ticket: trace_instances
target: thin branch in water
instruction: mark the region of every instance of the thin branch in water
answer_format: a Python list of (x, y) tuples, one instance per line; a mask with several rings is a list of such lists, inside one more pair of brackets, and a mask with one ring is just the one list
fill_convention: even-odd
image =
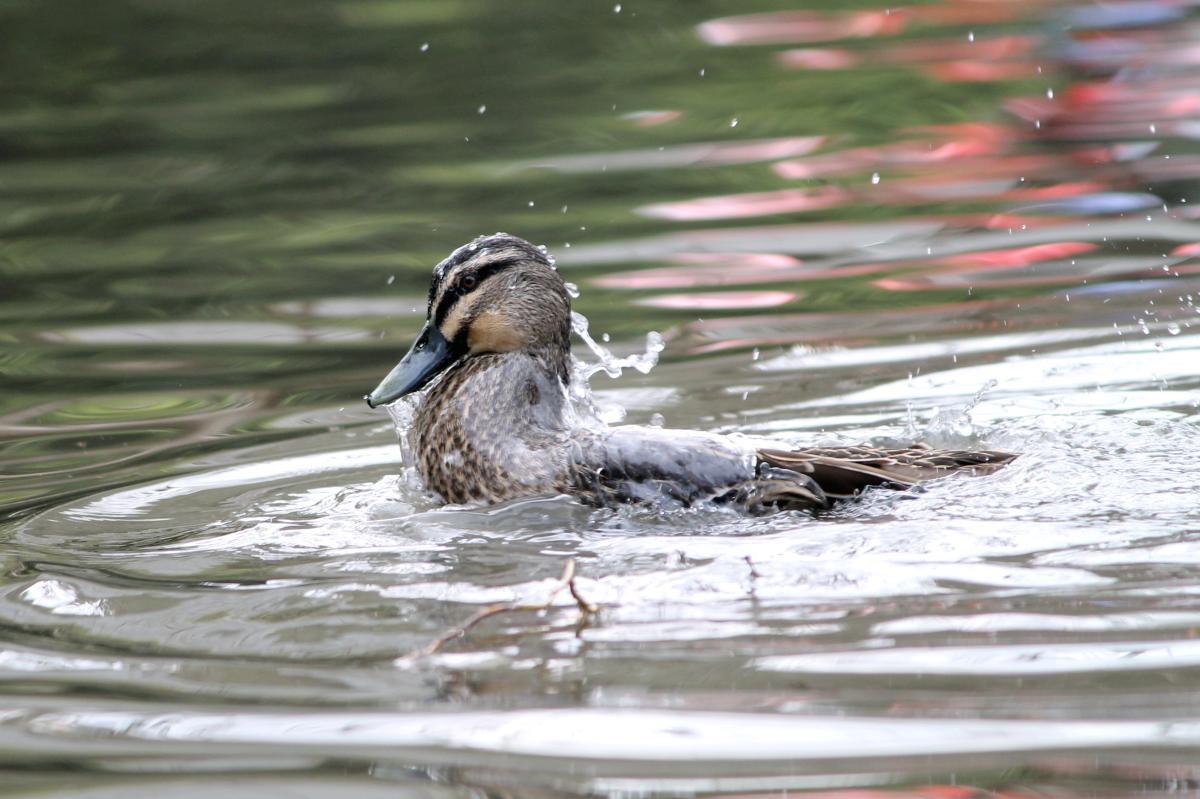
[(572, 558), (567, 560), (557, 582), (543, 602), (539, 603), (508, 602), (489, 605), (475, 612), (462, 623), (452, 628), (428, 644), (405, 655), (399, 660), (411, 660), (436, 654), (448, 644), (466, 635), (468, 631), (481, 622), (493, 616), (508, 612), (540, 612), (549, 610), (554, 600), (564, 589), (569, 591), (584, 617), (597, 612), (598, 608), (584, 599), (581, 595), (575, 582), (576, 572), (576, 561)]

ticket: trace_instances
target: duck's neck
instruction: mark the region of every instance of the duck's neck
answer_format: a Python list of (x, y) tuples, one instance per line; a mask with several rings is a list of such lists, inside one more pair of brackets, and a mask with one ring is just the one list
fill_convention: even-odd
[(460, 428), (468, 439), (489, 436), (526, 436), (563, 429), (566, 404), (566, 386), (569, 379), (569, 352), (547, 348), (540, 350), (529, 349), (508, 353), (485, 354), (469, 356), (451, 368), (445, 376), (426, 393), (421, 412), (428, 415), (429, 425), (439, 427), (449, 424)]

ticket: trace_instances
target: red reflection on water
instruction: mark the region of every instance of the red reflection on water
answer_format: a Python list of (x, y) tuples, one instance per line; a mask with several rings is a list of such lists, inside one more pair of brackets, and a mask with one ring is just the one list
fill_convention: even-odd
[(937, 259), (938, 263), (994, 268), (1024, 266), (1043, 261), (1070, 257), (1098, 250), (1098, 245), (1087, 242), (1059, 242), (1025, 247), (974, 252)]
[(1025, 57), (1041, 42), (1040, 38), (1029, 35), (1011, 35), (967, 39), (961, 36), (954, 38), (923, 39), (917, 42), (895, 43), (881, 50), (881, 59), (908, 63), (924, 63), (936, 61), (966, 60), (977, 61), (992, 61)]
[(786, 66), (797, 69), (820, 70), (833, 70), (846, 69), (861, 63), (861, 58), (850, 50), (829, 48), (805, 48), (785, 51), (778, 54), (778, 60)]
[(785, 213), (817, 210), (844, 204), (852, 198), (849, 192), (835, 185), (810, 189), (791, 189), (778, 191), (700, 198), (693, 200), (644, 206), (637, 211), (643, 215), (680, 221), (740, 218)]
[(1026, 58), (1040, 40), (1031, 36), (999, 36), (988, 38), (966, 40), (960, 37), (952, 39), (925, 39), (915, 43), (895, 44), (875, 52), (856, 53), (847, 49), (813, 48), (792, 49), (781, 52), (777, 57), (781, 64), (794, 69), (819, 70), (846, 69), (863, 63), (884, 64), (897, 62), (910, 64), (938, 80), (949, 82), (1010, 80), (1027, 78), (1037, 74), (1037, 67)]
[(944, 82), (985, 82), (1026, 79), (1038, 74), (1035, 66), (1018, 62), (1000, 62), (992, 63), (970, 60), (955, 60), (943, 62), (919, 65), (919, 69), (931, 77)]
[(701, 24), (698, 29), (700, 35), (707, 43), (718, 46), (812, 42), (896, 34), (905, 28), (908, 16), (904, 11), (869, 10), (837, 14), (803, 11), (774, 12), (716, 19)]
[(595, 285), (607, 288), (640, 289), (681, 288), (764, 282), (774, 282), (786, 280), (803, 266), (801, 260), (787, 255), (762, 253), (689, 253), (674, 256), (671, 260), (687, 265), (607, 274), (590, 281)]
[(910, 24), (939, 25), (993, 24), (1010, 21), (1029, 11), (1039, 9), (1039, 5), (1031, 2), (950, 2), (937, 4), (832, 13), (809, 11), (787, 11), (762, 13), (716, 19), (701, 24), (698, 29), (700, 36), (709, 44), (720, 46), (816, 42), (895, 35), (905, 30)]
[[(969, 286), (980, 288), (998, 286), (1072, 283), (1087, 275), (1091, 269), (1088, 265), (1071, 262), (1072, 268), (1053, 274), (1040, 274), (1029, 271), (1028, 267), (1041, 263), (1073, 258), (1098, 250), (1099, 246), (1093, 243), (1068, 241), (1013, 248), (979, 251), (930, 259), (925, 262), (935, 268), (919, 275), (892, 276), (873, 281), (876, 287), (891, 291), (912, 291)], [(990, 273), (1006, 270), (1011, 273), (999, 276)]]
[(663, 295), (637, 300), (638, 304), (654, 307), (670, 309), (701, 310), (739, 310), (774, 307), (784, 305), (797, 299), (799, 295), (795, 292), (773, 291), (733, 291), (704, 293)]
[[(981, 236), (988, 249), (939, 257), (913, 258), (910, 247), (833, 251), (779, 240), (767, 246), (803, 253), (811, 259), (754, 263), (737, 255), (711, 254), (708, 260), (671, 259), (680, 265), (606, 275), (597, 284), (622, 289), (684, 288), (794, 282), (862, 275), (878, 276), (872, 285), (888, 291), (1071, 283), (1145, 271), (1136, 258), (1100, 258), (1093, 254), (1105, 232), (1097, 225), (1094, 240), (1044, 242), (1045, 234), (1027, 235), (1032, 229), (1071, 226), (1064, 238), (1092, 237), (1079, 223), (1106, 217), (1149, 220), (1160, 210), (1178, 219), (1200, 218), (1200, 208), (1187, 204), (1186, 187), (1178, 189), (1174, 209), (1158, 199), (1167, 195), (1151, 184), (1200, 177), (1200, 156), (1160, 152), (1162, 134), (1200, 139), (1200, 83), (1185, 68), (1200, 65), (1200, 47), (1190, 42), (1194, 27), (1142, 20), (1178, 5), (1129, 2), (1096, 7), (1062, 5), (1063, 15), (1021, 34), (955, 33), (881, 44), (791, 48), (775, 55), (784, 68), (821, 70), (900, 64), (942, 82), (1013, 80), (1045, 75), (1044, 95), (1008, 99), (1009, 118), (907, 129), (898, 140), (884, 144), (771, 156), (760, 151), (740, 160), (775, 160), (770, 169), (781, 179), (804, 181), (844, 178), (839, 185), (818, 185), (686, 199), (644, 206), (638, 212), (655, 218), (691, 222), (796, 214), (822, 214), (848, 207), (976, 204), (1004, 204), (1005, 208), (965, 214), (903, 218), (904, 222), (936, 222), (944, 227), (916, 235), (955, 234), (958, 249), (968, 248), (970, 231), (1008, 231), (1021, 246), (995, 248), (995, 236)], [(888, 10), (831, 12), (795, 11), (729, 17), (702, 24), (699, 35), (717, 46), (805, 43), (893, 36), (911, 25), (988, 25), (1043, 11), (1045, 5), (1017, 0), (945, 0), (931, 4)], [(680, 294), (646, 300), (664, 307), (702, 307), (705, 295)], [(1200, 256), (1200, 243), (1175, 244), (1175, 258)], [(721, 308), (732, 294), (725, 291), (705, 307)], [(1060, 88), (1064, 71), (1079, 70), (1074, 82)], [(843, 140), (830, 138), (821, 144), (842, 146)], [(871, 241), (868, 224), (863, 225), (864, 241)]]
[(1044, 186), (1015, 185), (1017, 178), (990, 181), (951, 179), (936, 174), (887, 182), (880, 185), (872, 185), (852, 191), (838, 186), (826, 186), (809, 189), (793, 189), (711, 197), (640, 207), (637, 212), (646, 216), (681, 221), (696, 221), (730, 219), (808, 212), (859, 203), (874, 204), (901, 204), (972, 200), (1036, 201), (1078, 196), (1104, 191), (1104, 184), (1092, 182), (1060, 183)]
[(864, 171), (875, 168), (934, 164), (966, 158), (997, 154), (1011, 146), (1012, 133), (1002, 126), (983, 123), (969, 123), (961, 125), (919, 129), (910, 132), (916, 134), (924, 134), (922, 138), (903, 141), (880, 147), (863, 147), (778, 162), (771, 167), (779, 176), (789, 179), (808, 179)]

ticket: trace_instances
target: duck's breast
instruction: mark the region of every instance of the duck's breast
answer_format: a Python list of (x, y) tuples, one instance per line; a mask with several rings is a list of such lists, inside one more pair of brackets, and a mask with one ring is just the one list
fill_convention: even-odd
[(416, 413), (409, 437), (411, 448), (417, 455), (418, 469), (427, 487), (453, 503), (496, 502), (524, 496), (562, 492), (568, 488), (566, 447), (561, 421), (562, 388), (529, 358), (515, 355), (472, 357), (450, 371), (443, 380), (428, 391)]

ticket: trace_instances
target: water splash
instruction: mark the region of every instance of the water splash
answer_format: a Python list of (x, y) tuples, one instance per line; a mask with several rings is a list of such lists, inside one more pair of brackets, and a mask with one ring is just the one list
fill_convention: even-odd
[(383, 407), (391, 419), (397, 436), (401, 459), (398, 479), (401, 486), (422, 493), (424, 488), (417, 471), (417, 459), (407, 436), (420, 399), (418, 394), (409, 394)]
[(997, 379), (988, 379), (965, 404), (951, 406), (941, 409), (924, 429), (919, 437), (923, 441), (938, 446), (960, 446), (971, 443), (979, 436), (970, 414), (984, 398), (986, 394), (998, 385)]
[(655, 331), (647, 332), (644, 352), (631, 354), (622, 358), (615, 355), (608, 349), (591, 337), (587, 318), (574, 310), (571, 315), (572, 330), (600, 360), (591, 364), (582, 363), (585, 379), (589, 379), (601, 370), (613, 379), (620, 377), (624, 368), (633, 368), (643, 374), (648, 374), (658, 362), (659, 356), (666, 346), (661, 334)]
[(602, 408), (593, 394), (589, 382), (594, 375), (602, 371), (611, 378), (619, 378), (625, 368), (632, 368), (643, 374), (648, 374), (658, 361), (659, 355), (666, 346), (660, 333), (651, 330), (646, 336), (645, 350), (622, 357), (617, 356), (590, 335), (588, 318), (574, 310), (571, 315), (571, 328), (599, 360), (595, 362), (587, 362), (572, 355), (572, 373), (568, 393), (569, 401), (577, 416), (576, 423), (593, 426), (620, 423), (625, 417), (627, 409), (616, 403), (608, 403)]

